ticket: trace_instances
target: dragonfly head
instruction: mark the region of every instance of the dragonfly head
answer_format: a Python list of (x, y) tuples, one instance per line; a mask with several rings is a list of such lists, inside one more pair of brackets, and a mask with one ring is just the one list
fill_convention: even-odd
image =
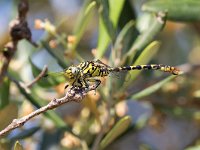
[(79, 69), (77, 67), (71, 66), (66, 70), (65, 71), (65, 77), (70, 78), (68, 79), (72, 79), (76, 78), (79, 72)]

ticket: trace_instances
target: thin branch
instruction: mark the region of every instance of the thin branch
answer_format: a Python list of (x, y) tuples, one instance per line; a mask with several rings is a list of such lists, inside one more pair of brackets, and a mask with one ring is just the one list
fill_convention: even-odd
[(10, 34), (11, 38), (11, 41), (7, 43), (4, 47), (3, 52), (2, 65), (0, 72), (0, 85), (2, 81), (7, 72), (7, 70), (9, 66), (9, 64), (15, 53), (17, 49), (17, 45), (19, 41), (23, 39), (27, 39), (29, 42), (35, 46), (37, 46), (37, 44), (32, 41), (31, 36), (31, 32), (28, 26), (28, 24), (26, 20), (26, 16), (29, 9), (29, 5), (27, 0), (21, 0), (18, 6), (18, 14), (17, 18), (11, 21), (9, 25)]
[[(28, 121), (32, 118), (39, 115), (40, 114), (49, 110), (53, 109), (71, 101), (80, 102), (81, 102), (84, 97), (88, 92), (96, 89), (96, 86), (92, 85), (94, 86), (91, 86), (87, 89), (81, 89), (77, 90), (69, 89), (64, 97), (63, 97), (59, 99), (55, 99), (51, 100), (51, 102), (47, 104), (47, 105), (40, 108), (33, 112), (28, 115), (18, 119), (14, 119), (6, 128), (1, 131), (0, 132), (0, 136), (2, 136), (14, 129), (22, 126)], [(18, 82), (15, 84), (19, 84)]]
[(100, 143), (102, 139), (105, 134), (108, 127), (109, 121), (111, 118), (111, 112), (110, 114), (111, 105), (109, 101), (107, 104), (107, 105), (106, 109), (108, 113), (106, 117), (105, 116), (105, 121), (104, 122), (101, 126), (101, 127), (100, 131), (96, 137), (92, 146), (92, 149), (90, 150), (98, 150), (100, 146)]
[(27, 84), (26, 85), (27, 88), (31, 88), (33, 84), (34, 84), (43, 77), (46, 73), (48, 69), (46, 65), (45, 65), (42, 71), (41, 72), (34, 80)]

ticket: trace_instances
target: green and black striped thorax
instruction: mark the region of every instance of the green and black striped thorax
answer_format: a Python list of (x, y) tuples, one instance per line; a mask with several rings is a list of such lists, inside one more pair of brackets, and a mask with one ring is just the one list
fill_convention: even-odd
[(110, 71), (109, 71), (108, 67), (109, 69), (110, 67), (100, 62), (96, 61), (86, 61), (81, 63), (76, 67), (80, 68), (81, 72), (81, 76), (85, 78), (94, 77), (103, 77), (108, 75)]

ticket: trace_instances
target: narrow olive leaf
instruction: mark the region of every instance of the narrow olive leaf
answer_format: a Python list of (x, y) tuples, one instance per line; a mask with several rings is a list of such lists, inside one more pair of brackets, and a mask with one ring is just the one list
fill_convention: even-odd
[[(132, 41), (130, 34), (134, 26), (135, 22), (132, 20), (125, 25), (117, 37), (116, 41), (111, 53), (109, 61), (109, 65), (114, 66), (116, 66), (116, 62), (118, 62), (118, 66), (122, 57), (126, 52), (128, 49), (128, 45), (131, 46), (128, 44), (130, 41), (130, 40)], [(113, 90), (115, 89), (119, 90), (117, 89), (122, 86), (124, 83), (124, 78), (126, 74), (124, 73), (123, 72), (120, 76), (121, 79), (119, 80), (115, 80), (115, 85), (116, 85), (114, 89)], [(112, 78), (108, 78), (107, 85), (108, 89), (110, 89), (112, 85)], [(119, 76), (119, 74), (114, 75), (117, 76)]]
[(93, 13), (95, 6), (96, 8), (96, 3), (95, 1), (89, 2), (92, 0), (86, 0), (88, 1), (84, 1), (84, 4), (81, 11), (80, 10), (80, 14), (78, 20), (74, 29), (73, 34), (75, 35), (76, 39), (73, 45), (73, 48), (71, 49), (75, 50), (78, 43), (83, 35), (84, 32), (89, 22), (89, 21), (94, 13)]
[(103, 23), (106, 28), (105, 28), (111, 40), (114, 41), (115, 37), (115, 31), (113, 22), (110, 17), (111, 10), (110, 6), (111, 7), (109, 2), (112, 0), (107, 1), (101, 0), (100, 3), (100, 8), (101, 6), (100, 10), (100, 14), (102, 18)]
[(149, 1), (145, 3), (142, 7), (142, 10), (145, 11), (156, 13), (163, 12), (167, 13), (167, 19), (174, 21), (200, 21), (200, 1), (198, 0), (167, 0), (163, 1), (157, 0), (152, 0), (154, 1)]
[(23, 150), (23, 148), (19, 141), (16, 141), (14, 146), (14, 150)]
[(199, 150), (200, 149), (200, 145), (196, 145), (194, 146), (190, 146), (184, 150)]
[[(148, 64), (151, 59), (155, 56), (159, 49), (161, 44), (159, 43), (161, 42), (155, 41), (154, 41), (148, 45), (142, 52), (136, 60), (133, 65)], [(130, 81), (129, 83), (131, 83), (132, 80), (133, 82), (141, 72), (142, 71), (132, 71), (131, 74), (131, 76), (127, 76), (126, 79), (126, 80)]]
[(155, 105), (157, 109), (158, 107), (159, 109), (160, 110), (166, 114), (173, 117), (174, 118), (190, 119), (192, 118), (195, 119), (195, 117), (199, 118), (200, 114), (199, 110), (196, 108), (183, 108), (179, 106), (174, 106), (176, 107), (171, 106), (167, 106), (163, 104), (157, 104)]
[(27, 138), (31, 136), (35, 133), (41, 128), (39, 127), (31, 127), (33, 128), (25, 129), (25, 128), (20, 132), (15, 135), (14, 135), (10, 138), (8, 139), (12, 142), (18, 140)]
[(153, 93), (160, 89), (162, 86), (171, 80), (177, 77), (176, 75), (172, 75), (155, 84), (143, 90), (142, 91), (135, 94), (131, 96), (130, 96), (132, 100), (135, 100), (140, 99)]
[(116, 27), (121, 14), (123, 8), (125, 3), (125, 0), (109, 0), (110, 14), (110, 18), (113, 23), (114, 27)]
[(102, 18), (100, 15), (99, 22), (99, 30), (98, 28), (99, 32), (98, 40), (97, 49), (97, 54), (96, 58), (99, 59), (101, 59), (106, 51), (107, 48), (109, 43), (111, 42), (109, 41), (111, 41), (109, 36), (107, 32), (104, 24), (103, 23)]
[(5, 107), (1, 110), (0, 111), (0, 130), (4, 129), (4, 128), (12, 122), (12, 120), (17, 118), (18, 114), (18, 109), (17, 104), (11, 103)]
[(10, 79), (9, 81), (8, 77), (4, 77), (3, 80), (2, 84), (0, 84), (0, 110), (9, 104), (9, 95), (10, 83)]
[(130, 65), (133, 61), (133, 57), (134, 59), (135, 55), (137, 52), (142, 50), (153, 41), (154, 37), (161, 31), (164, 26), (165, 22), (165, 14), (161, 13), (159, 14), (158, 15), (158, 16), (153, 18), (151, 24), (150, 22), (151, 26), (146, 31), (142, 31), (144, 32), (140, 35), (138, 37), (126, 55), (124, 56), (123, 61), (128, 61), (128, 62)]
[(125, 47), (124, 43), (126, 42), (124, 41), (128, 39), (125, 38), (127, 34), (134, 25), (136, 23), (132, 20), (128, 22), (123, 28), (117, 37), (116, 41), (114, 45), (113, 52), (112, 50), (112, 55), (114, 55), (116, 56), (112, 58), (114, 59), (119, 58), (120, 60), (120, 55), (118, 58), (117, 53), (121, 52), (122, 55), (122, 51), (123, 47)]
[(103, 139), (100, 144), (100, 149), (103, 149), (113, 142), (113, 141), (126, 131), (131, 124), (131, 118), (130, 116), (126, 116), (124, 117), (118, 121), (114, 127), (113, 127)]
[(69, 66), (69, 62), (62, 56), (64, 56), (64, 52), (61, 51), (57, 49), (54, 49), (50, 48), (50, 47), (47, 42), (43, 41), (41, 41), (42, 46), (55, 58), (58, 63), (62, 68), (67, 68), (65, 67)]
[(145, 114), (142, 114), (142, 116), (141, 114), (134, 125), (134, 128), (138, 130), (141, 129), (147, 125), (147, 122), (149, 118), (149, 115)]
[[(37, 96), (36, 97), (32, 91), (31, 95), (28, 91), (27, 92), (23, 85), (15, 81), (13, 82), (16, 84), (20, 91), (22, 95), (24, 95), (26, 99), (30, 101), (36, 108), (40, 108), (45, 105), (44, 101), (46, 100), (39, 99)], [(68, 127), (64, 121), (53, 111), (48, 111), (44, 113), (44, 115), (54, 122), (55, 125), (59, 128), (64, 128), (68, 129)]]
[[(37, 84), (41, 86), (42, 87), (47, 87), (45, 88), (50, 87), (51, 87), (59, 84), (65, 82), (65, 80), (64, 76), (63, 76), (57, 75), (59, 76), (50, 76), (44, 77), (37, 81)], [(33, 76), (36, 77), (40, 74), (42, 70), (35, 65), (30, 58), (29, 61), (30, 62)]]
[[(100, 6), (99, 10), (100, 8), (99, 26), (99, 33), (97, 51), (97, 58), (99, 58), (100, 59), (104, 54), (112, 38), (112, 42), (115, 38), (115, 32), (119, 19), (121, 13), (125, 2), (125, 0), (110, 0), (106, 1), (102, 0)], [(108, 5), (109, 3), (109, 7)]]

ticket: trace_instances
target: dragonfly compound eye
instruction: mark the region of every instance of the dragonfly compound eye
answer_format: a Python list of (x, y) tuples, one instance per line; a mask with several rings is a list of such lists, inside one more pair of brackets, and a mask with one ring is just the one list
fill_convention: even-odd
[(73, 74), (77, 74), (78, 73), (78, 69), (75, 67), (71, 67), (71, 73)]

